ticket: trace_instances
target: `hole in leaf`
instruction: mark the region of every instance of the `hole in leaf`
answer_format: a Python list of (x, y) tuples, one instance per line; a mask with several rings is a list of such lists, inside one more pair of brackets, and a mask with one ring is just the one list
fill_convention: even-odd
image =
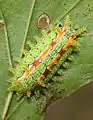
[(48, 27), (50, 22), (50, 20), (49, 16), (45, 13), (44, 13), (40, 15), (37, 20), (37, 27), (41, 29), (44, 29)]

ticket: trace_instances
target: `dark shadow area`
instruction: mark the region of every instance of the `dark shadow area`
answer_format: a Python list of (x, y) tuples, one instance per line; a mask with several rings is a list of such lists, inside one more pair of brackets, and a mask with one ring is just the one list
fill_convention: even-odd
[(93, 120), (93, 82), (83, 87), (79, 90), (74, 93), (70, 96), (64, 99), (62, 99), (58, 100), (51, 105), (50, 106), (47, 110), (45, 117), (45, 120)]

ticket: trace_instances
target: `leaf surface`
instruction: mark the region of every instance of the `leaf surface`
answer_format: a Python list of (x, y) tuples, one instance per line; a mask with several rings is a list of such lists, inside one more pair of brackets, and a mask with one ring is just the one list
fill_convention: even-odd
[[(55, 100), (61, 97), (65, 97), (68, 96), (77, 89), (78, 89), (86, 84), (87, 84), (93, 80), (93, 59), (93, 29), (92, 31), (93, 25), (93, 1), (89, 0), (81, 0), (81, 2), (68, 14), (70, 15), (72, 20), (75, 25), (79, 25), (81, 27), (87, 27), (87, 32), (88, 30), (89, 35), (83, 36), (79, 42), (80, 42), (80, 51), (79, 55), (74, 56), (74, 61), (75, 62), (71, 63), (70, 68), (64, 71), (61, 68), (60, 71), (62, 71), (62, 75), (53, 77), (53, 80), (56, 81), (53, 85), (49, 86), (50, 89), (47, 91), (45, 91), (45, 95), (42, 95), (39, 93), (28, 102), (26, 99), (23, 103), (16, 111), (10, 119), (11, 120), (39, 120), (43, 119), (43, 115), (39, 114), (41, 113), (37, 107), (37, 103), (39, 108), (41, 105), (40, 111), (44, 108), (46, 104), (49, 104)], [(32, 1), (33, 0), (26, 1), (20, 0), (14, 1), (16, 0), (10, 0), (4, 1), (6, 0), (1, 0), (0, 3), (0, 8), (1, 8), (5, 18), (5, 20), (7, 24), (7, 28), (9, 40), (12, 59), (13, 63), (15, 58), (20, 56), (20, 53), (22, 45), (24, 38), (27, 22)], [(75, 2), (74, 0), (46, 0), (48, 1), (42, 0), (36, 0), (35, 6), (33, 12), (29, 30), (27, 36), (27, 41), (31, 40), (30, 41), (34, 44), (36, 43), (35, 39), (33, 39), (33, 36), (37, 35), (41, 35), (41, 31), (37, 29), (36, 25), (36, 21), (39, 15), (43, 13), (43, 12), (47, 13), (50, 17), (51, 21), (51, 23), (55, 21), (59, 18), (59, 16), (64, 14)], [(0, 76), (0, 114), (1, 116), (2, 112), (6, 98), (7, 98), (7, 91), (8, 83), (5, 81), (11, 77), (8, 71), (9, 67), (9, 63), (6, 45), (5, 35), (4, 34), (3, 26), (0, 23)], [(10, 108), (9, 112), (10, 114), (13, 108), (17, 103), (16, 100), (16, 96), (14, 96)], [(2, 19), (2, 15), (0, 15), (0, 19)]]

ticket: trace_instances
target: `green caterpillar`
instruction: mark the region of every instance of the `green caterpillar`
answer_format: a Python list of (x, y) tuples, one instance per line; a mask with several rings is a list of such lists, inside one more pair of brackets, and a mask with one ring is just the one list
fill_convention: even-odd
[[(29, 96), (31, 89), (38, 84), (44, 87), (45, 87), (45, 82), (47, 82), (57, 70), (60, 66), (60, 65), (64, 63), (64, 62), (72, 52), (73, 50), (73, 45), (74, 47), (74, 48), (78, 46), (77, 40), (76, 38), (86, 30), (84, 28), (76, 30), (74, 28), (70, 20), (68, 19), (65, 20), (64, 25), (61, 23), (59, 23), (50, 28), (48, 31), (44, 32), (44, 33), (35, 47), (29, 51), (28, 52), (25, 56), (25, 57), (20, 60), (20, 62), (15, 69), (15, 71), (14, 75), (9, 81), (11, 84), (9, 88), (7, 89), (10, 91), (14, 91), (18, 94), (20, 95), (21, 94), (27, 93), (28, 97)], [(68, 56), (64, 57), (66, 53), (66, 55)]]

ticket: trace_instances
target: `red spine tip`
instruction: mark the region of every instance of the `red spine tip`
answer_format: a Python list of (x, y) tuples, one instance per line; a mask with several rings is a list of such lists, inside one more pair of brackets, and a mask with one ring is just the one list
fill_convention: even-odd
[(56, 43), (54, 40), (53, 43), (52, 41), (50, 45), (53, 47)]
[(33, 67), (34, 65), (35, 67), (39, 65), (39, 60), (35, 60), (33, 63)]
[(45, 76), (49, 73), (49, 69), (46, 68), (45, 72), (42, 74)]
[(61, 55), (64, 51), (63, 47), (58, 53)]

